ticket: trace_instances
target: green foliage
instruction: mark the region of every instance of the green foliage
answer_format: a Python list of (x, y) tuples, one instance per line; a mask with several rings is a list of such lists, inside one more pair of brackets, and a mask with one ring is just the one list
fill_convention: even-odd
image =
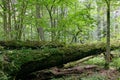
[(0, 46), (0, 50), (4, 50), (4, 47), (2, 46)]
[(120, 58), (114, 58), (111, 64), (111, 66), (113, 66), (117, 68), (115, 69), (120, 69)]
[(9, 76), (8, 78), (8, 72), (7, 74), (4, 70), (4, 66), (3, 57), (1, 53), (0, 56), (0, 80), (8, 80)]
[(84, 63), (87, 64), (94, 64), (102, 66), (104, 65), (105, 61), (103, 57), (96, 57), (94, 58), (89, 60)]
[(6, 74), (2, 71), (0, 69), (0, 80), (8, 80), (8, 78)]
[(79, 80), (105, 80), (107, 79), (103, 76), (96, 74), (96, 75), (85, 77), (87, 78), (82, 78)]

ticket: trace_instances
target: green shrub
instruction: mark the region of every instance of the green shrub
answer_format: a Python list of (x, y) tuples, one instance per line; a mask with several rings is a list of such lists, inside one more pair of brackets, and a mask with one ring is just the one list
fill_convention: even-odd
[(103, 76), (99, 75), (95, 75), (93, 76), (89, 76), (85, 78), (81, 78), (80, 80), (105, 80), (107, 79)]
[(64, 76), (60, 78), (54, 78), (50, 80), (105, 80), (107, 79), (103, 76), (97, 74), (95, 75), (84, 77), (81, 78), (80, 76)]
[(111, 66), (116, 67), (118, 70), (120, 67), (120, 58), (114, 58), (112, 64), (111, 62)]
[[(2, 46), (0, 46), (0, 50), (4, 50), (4, 47)], [(1, 53), (1, 52), (0, 51), (0, 53)]]
[(0, 80), (8, 80), (8, 78), (6, 74), (2, 71), (0, 71)]
[(93, 64), (100, 65), (104, 65), (105, 61), (103, 57), (95, 57), (83, 63), (88, 64)]

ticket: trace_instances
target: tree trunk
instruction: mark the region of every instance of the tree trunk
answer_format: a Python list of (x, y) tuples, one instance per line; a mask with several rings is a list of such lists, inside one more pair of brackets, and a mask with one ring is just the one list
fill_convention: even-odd
[(5, 34), (4, 32), (5, 38), (6, 40), (10, 40), (11, 36), (11, 11), (10, 0), (5, 0), (7, 1), (2, 0), (3, 8), (3, 22), (4, 30)]
[(40, 3), (39, 5), (37, 0), (36, 5), (36, 20), (37, 18), (36, 25), (38, 33), (39, 36), (41, 40), (45, 40), (44, 37), (44, 33), (43, 29), (40, 25), (39, 22), (40, 24), (39, 19), (41, 18), (41, 14), (40, 11), (41, 13), (40, 7)]
[(110, 58), (110, 0), (106, 0), (107, 8), (107, 40), (106, 38), (107, 42), (106, 45), (107, 43), (106, 50), (106, 61), (105, 68), (109, 68)]
[[(49, 7), (50, 6), (46, 5), (45, 6), (48, 12), (50, 18), (50, 22), (51, 32), (51, 41), (55, 41), (55, 39), (56, 33), (54, 29), (55, 29), (54, 26), (54, 19), (53, 15), (54, 13), (53, 9), (54, 5), (53, 4)], [(52, 2), (54, 3), (55, 0)]]
[[(23, 24), (26, 11), (28, 5), (28, 1), (27, 0), (23, 0), (22, 3), (21, 11), (18, 13), (18, 17), (15, 24), (15, 33), (16, 31), (15, 35), (16, 33), (15, 38), (17, 40), (21, 40), (23, 32), (24, 26)], [(16, 25), (16, 23), (17, 23), (17, 24)]]
[(3, 46), (5, 50), (6, 49), (7, 49), (11, 50), (9, 49), (15, 50), (13, 49), (18, 49), (18, 50), (23, 48), (30, 49), (28, 48), (35, 49), (42, 49), (46, 47), (49, 48), (53, 48), (62, 47), (66, 44), (65, 43), (59, 42), (52, 42), (38, 41), (0, 41), (0, 46)]
[[(102, 53), (106, 51), (106, 45), (105, 43), (97, 42), (99, 43), (91, 44), (85, 44), (77, 46), (71, 46), (58, 48), (50, 49), (46, 51), (40, 52), (41, 55), (38, 56), (40, 57), (36, 56), (40, 59), (34, 61), (34, 60), (29, 61), (24, 64), (23, 63), (20, 69), (17, 73), (16, 78), (16, 80), (20, 79), (24, 79), (26, 75), (27, 76), (30, 73), (40, 70), (49, 68), (55, 66), (59, 66), (69, 62), (81, 59), (92, 55), (96, 55)], [(120, 47), (120, 42), (115, 42), (117, 43), (113, 43), (111, 46), (111, 50), (115, 49)], [(33, 54), (34, 54), (34, 52), (30, 52)], [(19, 61), (21, 61), (20, 59)]]
[(100, 13), (101, 11), (101, 7), (99, 3), (97, 1), (97, 40), (101, 40), (101, 17)]

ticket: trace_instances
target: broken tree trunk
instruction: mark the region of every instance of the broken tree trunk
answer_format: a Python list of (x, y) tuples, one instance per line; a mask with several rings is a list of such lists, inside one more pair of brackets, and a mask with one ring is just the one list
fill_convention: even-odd
[[(69, 62), (81, 59), (85, 57), (91, 56), (92, 55), (96, 55), (106, 51), (106, 47), (105, 43), (101, 42), (97, 42), (99, 43), (84, 44), (80, 45), (73, 46), (75, 45), (62, 47), (60, 48), (56, 48), (44, 50), (40, 52), (36, 53), (38, 54), (31, 52), (31, 53), (37, 56), (33, 58), (36, 60), (33, 60), (32, 58), (32, 60), (25, 62), (22, 64), (21, 63), (20, 69), (17, 73), (16, 78), (16, 80), (23, 79), (25, 79), (26, 76), (31, 73), (36, 71), (49, 68), (55, 66), (59, 66)], [(120, 47), (120, 41), (118, 41), (116, 42), (111, 44), (111, 50), (112, 50), (116, 49)], [(17, 60), (20, 61), (22, 60)], [(39, 59), (36, 59), (37, 58)]]

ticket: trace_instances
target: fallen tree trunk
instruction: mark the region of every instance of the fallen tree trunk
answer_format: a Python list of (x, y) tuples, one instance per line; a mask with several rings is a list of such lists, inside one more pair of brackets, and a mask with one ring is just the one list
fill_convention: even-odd
[(3, 46), (5, 50), (6, 49), (10, 49), (8, 50), (13, 49), (29, 49), (27, 48), (36, 49), (43, 49), (44, 47), (53, 48), (55, 48), (62, 47), (66, 44), (62, 42), (57, 42), (43, 41), (0, 41), (0, 46)]
[[(71, 45), (73, 46), (70, 46), (59, 48), (48, 49), (40, 52), (38, 52), (37, 57), (39, 59), (35, 60), (32, 60), (25, 62), (21, 65), (20, 69), (17, 73), (16, 78), (16, 80), (21, 79), (26, 79), (24, 78), (28, 75), (27, 74), (40, 70), (50, 68), (50, 67), (62, 65), (69, 62), (84, 58), (85, 57), (91, 56), (92, 55), (96, 55), (106, 51), (106, 47), (105, 43), (101, 42), (98, 43), (86, 44), (75, 46)], [(116, 49), (120, 47), (120, 42), (118, 41), (114, 43), (112, 43), (111, 47), (111, 51), (112, 50)], [(32, 54), (37, 55), (35, 54), (31, 52)], [(36, 58), (35, 56), (34, 58)], [(19, 61), (21, 61), (20, 59)]]

